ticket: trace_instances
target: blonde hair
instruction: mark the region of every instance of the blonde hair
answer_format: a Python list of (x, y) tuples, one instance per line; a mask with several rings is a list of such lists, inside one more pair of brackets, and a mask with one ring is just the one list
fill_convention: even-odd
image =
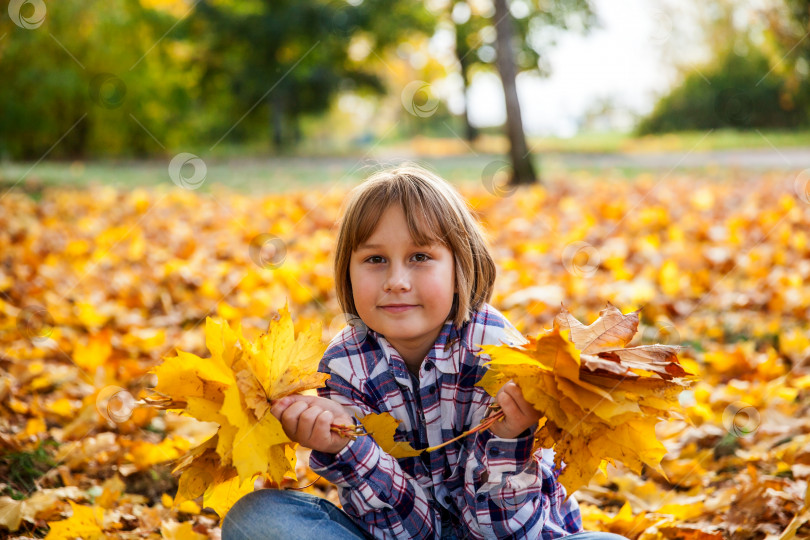
[(344, 313), (359, 316), (354, 303), (349, 269), (352, 252), (372, 235), (382, 214), (392, 205), (398, 204), (404, 212), (411, 237), (418, 245), (442, 244), (453, 253), (457, 292), (450, 315), (457, 328), (470, 318), (470, 314), (491, 299), (496, 273), (496, 268), (480, 227), (469, 206), (453, 187), (437, 175), (419, 167), (409, 165), (377, 172), (351, 192), (347, 206), (339, 227), (334, 267), (337, 299)]

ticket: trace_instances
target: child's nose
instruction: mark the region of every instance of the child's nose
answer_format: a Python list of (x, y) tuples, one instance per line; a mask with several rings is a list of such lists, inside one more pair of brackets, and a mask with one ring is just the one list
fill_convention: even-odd
[(409, 270), (401, 266), (393, 265), (386, 277), (386, 281), (384, 285), (384, 291), (392, 291), (409, 290), (410, 288)]

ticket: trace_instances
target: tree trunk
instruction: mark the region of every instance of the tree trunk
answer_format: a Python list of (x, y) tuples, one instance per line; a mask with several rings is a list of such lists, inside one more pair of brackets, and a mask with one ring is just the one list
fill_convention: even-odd
[(506, 106), (506, 129), (510, 144), (510, 156), (513, 167), (512, 185), (532, 184), (539, 180), (534, 171), (526, 142), (516, 87), (516, 68), (513, 55), (512, 44), (514, 33), (512, 20), (508, 10), (507, 0), (494, 0), (495, 9), (496, 47), (497, 56), (496, 63), (504, 90)]
[(270, 97), (270, 105), (271, 127), (272, 139), (275, 150), (279, 152), (283, 149), (284, 143), (283, 120), (283, 113), (284, 107), (281, 99), (278, 95)]
[(478, 136), (478, 130), (470, 123), (468, 92), (469, 85), (468, 76), (471, 59), (468, 56), (472, 53), (466, 43), (466, 34), (460, 25), (456, 25), (456, 44), (455, 51), (460, 67), (463, 86), (464, 109), (465, 137), (468, 142), (473, 143)]

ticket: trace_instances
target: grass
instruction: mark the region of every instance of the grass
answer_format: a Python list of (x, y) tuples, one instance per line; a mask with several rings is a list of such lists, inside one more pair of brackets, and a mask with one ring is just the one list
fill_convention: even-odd
[(705, 131), (686, 132), (682, 133), (629, 138), (622, 141), (620, 150), (626, 152), (640, 152), (685, 151), (691, 149), (698, 151), (756, 149), (789, 148), (798, 148), (810, 146), (810, 131), (785, 131), (763, 130), (746, 131), (724, 130), (716, 130), (709, 133)]
[[(408, 159), (433, 169), (449, 180), (458, 183), (479, 183), (485, 168), (494, 161), (504, 161), (507, 148), (505, 138), (484, 133), (473, 147), (458, 139), (414, 137), (396, 142), (346, 150), (328, 156), (327, 147), (318, 156), (269, 156), (257, 147), (229, 147), (225, 145), (210, 156), (200, 151), (208, 170), (200, 191), (207, 191), (217, 184), (241, 191), (272, 192), (355, 184), (381, 165), (397, 163)], [(529, 138), (529, 144), (536, 160), (536, 167), (543, 178), (565, 176), (577, 171), (629, 179), (644, 171), (670, 169), (662, 162), (656, 169), (654, 156), (664, 153), (689, 153), (698, 156), (701, 152), (753, 148), (810, 147), (810, 132), (743, 132), (719, 130), (710, 132), (692, 132), (639, 138), (624, 134), (582, 134), (569, 139), (551, 138)], [(13, 185), (35, 196), (46, 186), (89, 188), (96, 185), (106, 185), (123, 188), (137, 186), (174, 188), (167, 167), (172, 155), (146, 160), (104, 160), (84, 161), (0, 162), (0, 196)], [(191, 175), (193, 171), (190, 167), (184, 174)], [(607, 162), (599, 156), (614, 158)], [(645, 160), (643, 165), (634, 161)]]
[[(640, 137), (624, 133), (582, 133), (570, 138), (548, 137), (528, 137), (528, 144), (533, 152), (575, 154), (635, 154), (690, 151), (707, 151), (784, 148), (797, 148), (810, 146), (810, 131), (787, 131), (765, 130), (740, 131), (728, 129), (719, 129), (644, 136)], [(430, 154), (430, 148), (436, 148), (445, 154), (461, 154), (470, 152), (471, 148), (465, 142), (452, 137), (437, 139), (428, 139), (417, 137), (409, 141), (410, 145), (424, 154)], [(488, 132), (482, 135), (477, 143), (471, 149), (480, 153), (505, 153), (508, 148), (507, 140), (502, 136)], [(410, 146), (401, 143), (392, 147), (399, 149)]]
[(8, 484), (4, 486), (2, 493), (10, 496), (14, 499), (19, 500), (26, 498), (28, 494), (36, 488), (35, 481), (56, 465), (47, 451), (47, 446), (57, 446), (55, 441), (49, 440), (40, 444), (37, 449), (29, 452), (9, 452), (0, 456), (0, 469), (4, 472), (3, 476), (7, 479)]
[(709, 132), (705, 130), (646, 136), (638, 137), (630, 134), (614, 133), (584, 133), (571, 138), (530, 138), (529, 142), (536, 151), (563, 153), (647, 153), (693, 151), (701, 152), (705, 151), (786, 148), (810, 147), (810, 131), (786, 131), (764, 130), (742, 131), (722, 129)]

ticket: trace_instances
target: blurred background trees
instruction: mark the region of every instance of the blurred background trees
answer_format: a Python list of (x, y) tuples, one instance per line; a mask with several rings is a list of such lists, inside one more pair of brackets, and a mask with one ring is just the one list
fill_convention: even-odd
[[(599, 27), (593, 0), (503, 0), (504, 16), (497, 18), (494, 0), (381, 1), (377, 0), (123, 0), (47, 3), (43, 0), (12, 0), (0, 21), (0, 149), (0, 160), (166, 156), (185, 149), (253, 154), (271, 154), (332, 146), (368, 145), (392, 132), (394, 137), (457, 136), (472, 144), (480, 134), (470, 118), (468, 95), (473, 79), (484, 72), (501, 76), (508, 104), (491, 104), (510, 112), (501, 131), (511, 142), (515, 174), (529, 182), (535, 177), (526, 143), (520, 141), (525, 120), (513, 113), (520, 110), (513, 80), (527, 74), (543, 76), (550, 74), (549, 53), (561, 37)], [(636, 123), (639, 134), (718, 128), (802, 128), (808, 125), (810, 61), (809, 0), (769, 0), (758, 3), (750, 19), (739, 19), (740, 3), (729, 0), (695, 4), (710, 55), (697, 69), (683, 69), (671, 90), (662, 96), (653, 111)], [(498, 46), (499, 23), (513, 34)]]
[[(215, 1), (201, 0), (189, 20), (190, 34), (202, 72), (200, 80), (201, 108), (208, 110), (218, 103), (220, 116), (211, 127), (222, 130), (232, 129), (232, 141), (246, 141), (256, 132), (268, 128), (274, 148), (278, 150), (299, 142), (302, 137), (300, 122), (304, 115), (318, 115), (327, 111), (335, 95), (342, 90), (380, 95), (386, 91), (380, 74), (350, 56), (349, 47), (361, 40), (370, 54), (380, 55), (413, 34), (431, 35), (436, 21), (420, 2), (413, 0), (390, 2), (383, 0), (366, 0), (354, 6), (343, 1), (297, 0), (252, 1)], [(244, 121), (233, 124), (245, 114)], [(248, 114), (257, 107), (257, 114)]]
[[(189, 132), (194, 132), (192, 108), (196, 74), (190, 64), (192, 49), (187, 42), (159, 38), (178, 21), (174, 13), (146, 8), (136, 0), (88, 1), (48, 4), (44, 22), (36, 29), (21, 28), (12, 21), (9, 14), (0, 20), (0, 96), (0, 158), (37, 160), (45, 154), (50, 158), (128, 155), (139, 156), (162, 152), (167, 147), (181, 142)], [(32, 3), (22, 4), (22, 17), (34, 15)]]
[(810, 118), (810, 88), (808, 84), (810, 53), (810, 40), (806, 39), (810, 30), (810, 0), (779, 0), (761, 3), (759, 8), (747, 17), (741, 17), (740, 3), (729, 0), (715, 0), (700, 5), (700, 19), (711, 57), (705, 64), (684, 72), (681, 83), (660, 99), (652, 113), (640, 122), (637, 129), (640, 134), (648, 134), (687, 130), (729, 128), (741, 129), (806, 127)]

